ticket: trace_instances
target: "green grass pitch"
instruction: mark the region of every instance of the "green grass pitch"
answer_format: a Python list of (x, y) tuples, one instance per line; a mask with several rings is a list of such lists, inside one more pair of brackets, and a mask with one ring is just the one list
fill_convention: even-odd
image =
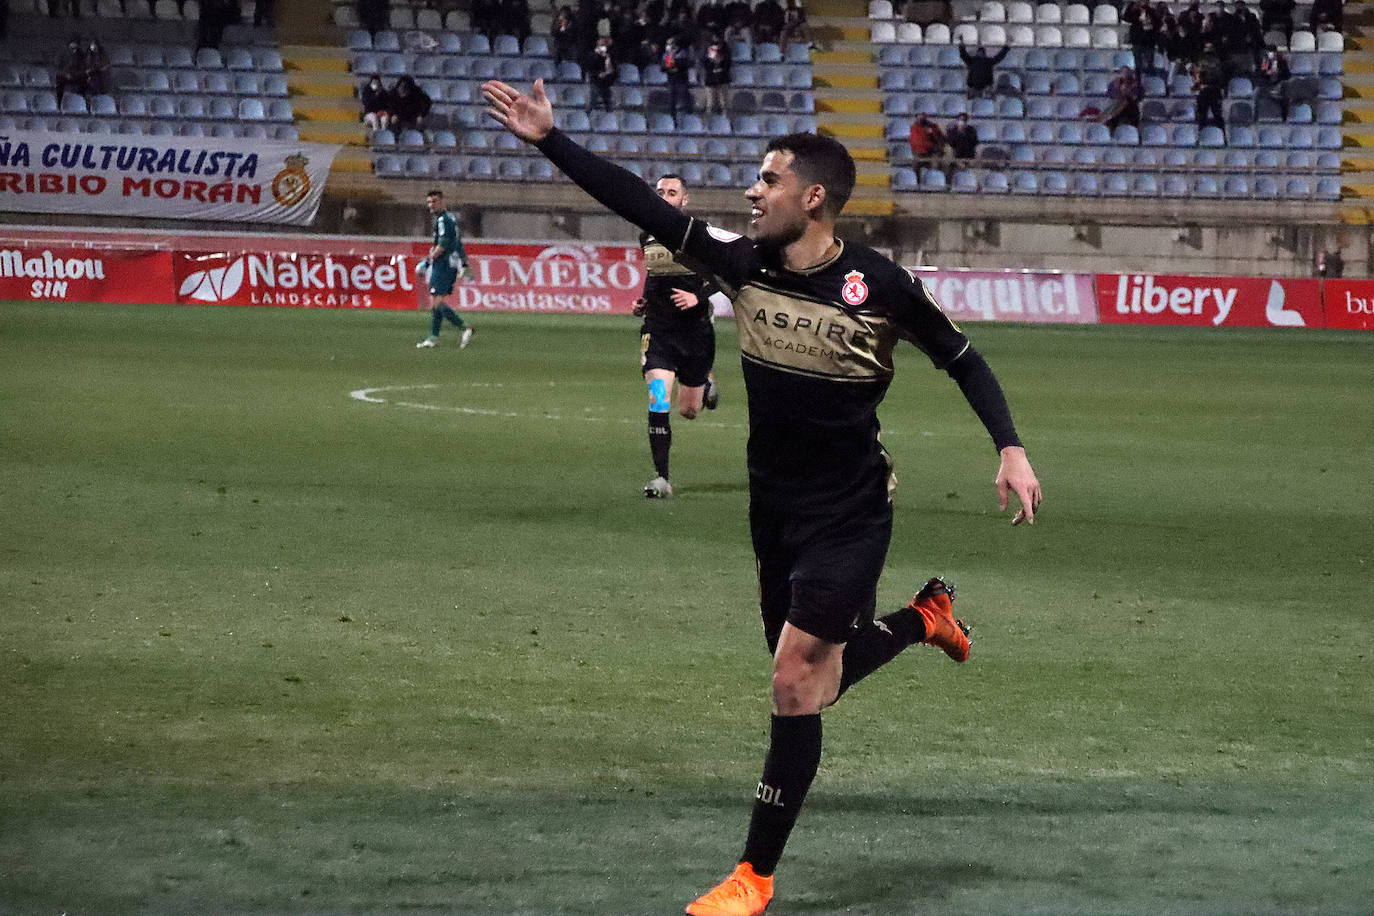
[[(651, 475), (633, 319), (479, 315), (473, 347), (415, 351), (427, 314), (0, 304), (0, 913), (669, 914), (721, 878), (738, 855), (766, 738), (768, 663), (757, 621), (743, 459), (746, 420), (732, 323), (719, 324), (722, 408), (693, 423), (674, 419), (674, 500), (646, 503), (639, 490)], [(973, 326), (969, 333), (1001, 376), (1047, 496), (1034, 529), (1013, 529), (995, 509), (993, 448), (952, 384), (908, 346), (881, 418), (899, 475), (897, 529), (880, 603), (895, 608), (930, 574), (953, 578), (976, 641), (965, 667), (918, 646), (827, 712), (825, 761), (779, 874), (774, 914), (1350, 914), (1374, 912), (1374, 337), (1328, 333)]]

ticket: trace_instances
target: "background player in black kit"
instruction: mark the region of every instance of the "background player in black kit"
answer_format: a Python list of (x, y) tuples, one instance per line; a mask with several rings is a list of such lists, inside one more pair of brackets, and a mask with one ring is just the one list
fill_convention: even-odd
[[(646, 498), (667, 498), (673, 494), (669, 471), (671, 401), (676, 380), (679, 411), (684, 418), (694, 419), (703, 406), (713, 410), (719, 402), (711, 375), (715, 354), (715, 340), (709, 296), (718, 291), (714, 285), (674, 259), (673, 253), (648, 233), (640, 233), (640, 244), (645, 256), (646, 280), (643, 293), (634, 312), (644, 318), (641, 328), (641, 366), (649, 393), (648, 437), (656, 475), (644, 488)], [(681, 210), (690, 200), (680, 175), (668, 174), (658, 179), (654, 189), (661, 199)]]
[(749, 416), (750, 525), (758, 565), (764, 634), (773, 656), (773, 716), (769, 744), (740, 863), (727, 879), (686, 907), (692, 916), (759, 916), (773, 897), (773, 872), (820, 763), (822, 709), (916, 641), (936, 645), (958, 662), (968, 657), (967, 629), (952, 617), (952, 590), (939, 579), (929, 580), (907, 607), (875, 621), (876, 588), (892, 531), (891, 460), (878, 440), (877, 409), (893, 377), (892, 352), (899, 338), (912, 342), (955, 381), (988, 431), (1001, 457), (995, 484), (1004, 511), (1013, 492), (1021, 503), (1012, 523), (1033, 522), (1042, 490), (1016, 433), (1004, 395), (990, 368), (917, 279), (871, 249), (845, 244), (834, 237), (834, 223), (856, 181), (853, 160), (837, 141), (810, 134), (793, 134), (770, 141), (756, 181), (748, 190), (751, 240), (708, 226), (663, 203), (630, 173), (586, 151), (556, 129), (541, 80), (528, 96), (497, 80), (482, 86), (493, 117), (539, 150), (599, 202), (673, 248), (677, 256), (712, 275), (732, 301), (738, 323)]

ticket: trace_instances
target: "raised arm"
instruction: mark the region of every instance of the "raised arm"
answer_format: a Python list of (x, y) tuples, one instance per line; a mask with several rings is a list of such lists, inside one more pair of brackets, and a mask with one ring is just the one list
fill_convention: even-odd
[(691, 220), (676, 208), (660, 199), (653, 189), (632, 173), (585, 149), (555, 127), (552, 107), (541, 80), (535, 81), (531, 94), (527, 95), (500, 81), (486, 81), (481, 88), (489, 106), (488, 113), (515, 136), (533, 145), (576, 184), (608, 209), (652, 235), (674, 252), (681, 248)]

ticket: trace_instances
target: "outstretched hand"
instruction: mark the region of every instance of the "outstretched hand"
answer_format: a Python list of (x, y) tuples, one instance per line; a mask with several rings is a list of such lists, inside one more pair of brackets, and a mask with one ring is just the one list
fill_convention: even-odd
[(995, 483), (998, 492), (1000, 512), (1008, 508), (1010, 494), (1014, 492), (1021, 503), (1012, 520), (1013, 525), (1019, 525), (1023, 522), (1033, 525), (1035, 513), (1039, 508), (1042, 498), (1041, 488), (1023, 448), (1010, 445), (1001, 451), (1001, 462)]
[(516, 137), (530, 143), (536, 143), (544, 139), (554, 127), (552, 105), (545, 92), (543, 80), (539, 79), (534, 82), (530, 95), (525, 95), (506, 83), (496, 80), (490, 80), (482, 84), (482, 92), (489, 105), (487, 112)]

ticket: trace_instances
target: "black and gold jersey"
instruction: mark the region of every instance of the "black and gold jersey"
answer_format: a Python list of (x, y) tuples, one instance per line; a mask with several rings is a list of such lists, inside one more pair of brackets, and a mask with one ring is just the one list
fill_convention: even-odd
[(556, 128), (535, 146), (598, 202), (663, 242), (685, 266), (713, 279), (731, 300), (738, 323), (749, 413), (748, 460), (752, 503), (771, 510), (818, 515), (842, 513), (889, 498), (890, 462), (879, 441), (877, 410), (893, 377), (893, 350), (900, 339), (913, 343), (956, 382), (998, 449), (1020, 444), (1005, 398), (990, 368), (917, 278), (870, 248), (843, 244), (831, 259), (801, 272), (782, 268), (776, 250), (694, 219), (662, 200), (639, 178), (580, 146)]
[[(641, 234), (639, 241), (644, 255), (646, 278), (643, 295), (646, 305), (644, 316), (644, 331), (668, 332), (693, 329), (700, 325), (710, 325), (712, 307), (708, 300), (710, 295), (717, 291), (715, 285), (705, 278), (676, 260), (672, 251), (646, 232)], [(673, 289), (680, 289), (696, 295), (698, 304), (690, 309), (679, 309), (672, 297)]]
[(681, 255), (689, 264), (711, 264), (711, 272), (732, 301), (738, 327), (750, 417), (749, 464), (754, 499), (800, 511), (833, 511), (858, 500), (887, 497), (890, 463), (879, 441), (877, 410), (893, 377), (893, 350), (900, 339), (920, 347), (938, 368), (945, 368), (969, 348), (968, 339), (943, 312), (921, 282), (871, 248), (843, 243), (831, 258), (805, 271), (790, 271), (770, 262), (770, 252), (751, 241), (694, 220), (684, 237)]

